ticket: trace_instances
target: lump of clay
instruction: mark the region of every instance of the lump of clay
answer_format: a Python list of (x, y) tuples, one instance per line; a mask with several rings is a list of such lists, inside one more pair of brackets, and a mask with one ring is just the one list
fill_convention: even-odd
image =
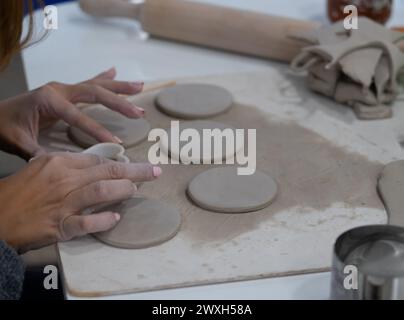
[(133, 198), (105, 208), (102, 210), (121, 213), (121, 219), (113, 229), (107, 231), (93, 234), (97, 239), (109, 245), (120, 248), (133, 249), (140, 249), (158, 245), (163, 243), (171, 239), (178, 233), (181, 223), (181, 214), (175, 209), (165, 203), (155, 200), (140, 198)]
[(312, 90), (332, 98), (338, 102), (352, 107), (359, 119), (377, 119), (391, 117), (392, 111), (389, 105), (394, 101), (398, 93), (397, 82), (397, 77), (404, 65), (404, 55), (397, 44), (404, 39), (404, 34), (389, 29), (366, 18), (359, 18), (358, 29), (345, 30), (342, 22), (304, 34), (294, 36), (311, 44), (304, 48), (300, 54), (292, 61), (291, 68), (295, 71), (308, 71), (307, 83)]
[[(195, 121), (186, 121), (182, 122), (177, 126), (172, 126), (168, 133), (168, 140), (163, 139), (159, 142), (161, 151), (172, 159), (176, 160), (184, 164), (206, 164), (221, 163), (226, 160), (231, 159), (244, 147), (242, 140), (236, 138), (236, 129), (229, 125), (215, 121), (205, 120), (199, 120)], [(188, 129), (192, 129), (197, 135), (192, 135)]]
[[(126, 148), (130, 148), (146, 139), (151, 127), (148, 121), (142, 118), (140, 119), (131, 119), (107, 108), (100, 106), (90, 107), (82, 111), (95, 120), (111, 132), (115, 136), (119, 137), (123, 142), (123, 146)], [(96, 139), (92, 137), (78, 128), (74, 127), (70, 127), (68, 130), (68, 136), (72, 141), (81, 147), (87, 148), (99, 143)]]
[(270, 205), (274, 200), (278, 192), (277, 182), (268, 175), (261, 171), (257, 171), (252, 175), (243, 176), (237, 174), (237, 168), (233, 167), (221, 167), (208, 170), (196, 176), (190, 183), (187, 190), (188, 195), (193, 202), (200, 207), (207, 210), (224, 213), (243, 213), (255, 211), (262, 209)]
[(163, 90), (158, 94), (155, 102), (160, 111), (174, 117), (184, 119), (199, 119), (211, 117), (225, 112), (230, 109), (233, 104), (233, 98), (230, 92), (223, 88), (217, 86), (206, 84), (183, 84)]

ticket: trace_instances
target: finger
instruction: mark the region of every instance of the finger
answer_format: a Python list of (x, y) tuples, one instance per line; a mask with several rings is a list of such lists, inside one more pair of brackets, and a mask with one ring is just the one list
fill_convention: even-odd
[[(5, 139), (11, 143), (5, 143), (3, 150), (9, 153), (17, 155), (27, 161), (31, 159), (36, 153), (43, 152), (42, 147), (38, 143), (38, 130), (36, 125), (31, 123), (26, 124), (25, 123), (18, 124), (18, 119), (13, 119), (14, 123), (10, 122), (10, 131), (9, 138)], [(5, 131), (8, 130), (8, 126)]]
[(99, 80), (94, 80), (92, 83), (100, 86), (108, 90), (118, 94), (133, 95), (139, 93), (143, 90), (144, 84), (145, 83), (140, 81), (138, 82), (134, 82), (118, 81), (101, 79)]
[(68, 101), (64, 99), (62, 99), (58, 96), (55, 95), (51, 97), (50, 104), (55, 112), (57, 117), (65, 121), (70, 125), (78, 128), (90, 135), (100, 142), (107, 142), (120, 143), (119, 139), (118, 139), (109, 131), (93, 119), (81, 112), (78, 108)]
[(154, 166), (150, 164), (129, 163), (129, 164), (122, 163), (116, 162), (110, 162), (104, 164), (89, 168), (81, 171), (78, 176), (80, 180), (79, 184), (84, 185), (103, 180), (114, 180), (127, 179), (134, 182), (141, 182), (150, 181), (154, 180), (161, 175), (162, 171), (160, 167)]
[(54, 152), (49, 154), (50, 157), (61, 157), (61, 161), (62, 161), (64, 166), (74, 169), (83, 169), (99, 165), (108, 163), (114, 161), (97, 155), (80, 153), (62, 152)]
[(112, 202), (122, 201), (132, 197), (137, 189), (130, 180), (123, 179), (121, 180), (103, 180), (91, 183), (70, 193), (67, 197), (66, 200), (74, 211), (81, 210), (97, 205)]
[(71, 239), (75, 237), (82, 236), (91, 233), (106, 231), (112, 228), (117, 224), (120, 219), (119, 213), (109, 212), (102, 212), (94, 214), (82, 216), (78, 215), (72, 215), (65, 219), (62, 225), (62, 234), (63, 240), (67, 240)]
[(113, 80), (116, 76), (116, 71), (115, 67), (113, 67), (99, 74), (85, 82), (90, 82), (94, 80), (104, 79), (109, 80)]
[(73, 96), (76, 97), (72, 102), (99, 103), (130, 118), (139, 118), (144, 116), (144, 109), (138, 107), (134, 105), (130, 102), (124, 98), (98, 85), (82, 84), (80, 85), (73, 86)]
[(46, 150), (45, 150), (41, 147), (40, 147), (36, 149), (34, 153), (33, 151), (33, 157), (38, 157), (46, 154)]
[(76, 153), (62, 152), (54, 152), (41, 155), (34, 157), (29, 160), (29, 164), (34, 168), (36, 168), (36, 172), (51, 163), (56, 167), (62, 170), (67, 168), (75, 170), (79, 170), (114, 161), (96, 155)]
[(18, 153), (21, 157), (27, 161), (35, 157), (42, 156), (40, 155), (46, 154), (46, 151), (31, 137), (27, 137), (27, 138), (19, 142), (19, 149), (22, 151)]

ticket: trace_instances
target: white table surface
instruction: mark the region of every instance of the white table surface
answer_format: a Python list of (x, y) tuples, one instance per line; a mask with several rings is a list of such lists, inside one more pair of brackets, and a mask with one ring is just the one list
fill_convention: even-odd
[[(31, 90), (50, 81), (59, 81), (72, 83), (84, 80), (112, 66), (117, 68), (119, 80), (139, 80), (150, 81), (160, 79), (169, 79), (181, 77), (260, 71), (273, 68), (276, 63), (254, 58), (154, 39), (144, 40), (141, 35), (139, 25), (132, 21), (116, 19), (99, 20), (87, 16), (80, 11), (76, 3), (58, 5), (59, 21), (59, 29), (53, 32), (43, 41), (27, 49), (23, 54), (28, 84)], [(202, 286), (107, 297), (111, 299), (325, 299), (329, 297), (330, 273), (315, 274)], [(200, 0), (202, 1), (280, 15), (326, 22), (326, 0)], [(397, 112), (395, 119), (385, 123), (396, 132), (397, 137), (404, 136), (404, 131), (400, 126), (404, 117), (403, 113)], [(404, 1), (395, 1), (394, 15), (390, 22), (391, 25), (400, 24), (400, 17), (404, 16)], [(67, 295), (68, 300), (75, 298)]]

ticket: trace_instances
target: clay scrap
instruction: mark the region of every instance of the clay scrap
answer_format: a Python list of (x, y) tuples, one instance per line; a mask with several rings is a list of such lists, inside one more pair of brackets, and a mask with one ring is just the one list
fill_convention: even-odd
[(392, 110), (389, 105), (394, 101), (398, 93), (397, 77), (404, 66), (404, 56), (398, 45), (404, 38), (404, 33), (391, 30), (366, 18), (360, 17), (358, 23), (359, 29), (346, 30), (341, 22), (306, 33), (294, 34), (294, 37), (306, 42), (310, 45), (306, 47), (292, 60), (291, 67), (295, 72), (308, 71), (307, 83), (311, 90), (332, 98), (337, 102), (351, 106), (358, 118), (366, 120), (388, 118), (392, 116)]

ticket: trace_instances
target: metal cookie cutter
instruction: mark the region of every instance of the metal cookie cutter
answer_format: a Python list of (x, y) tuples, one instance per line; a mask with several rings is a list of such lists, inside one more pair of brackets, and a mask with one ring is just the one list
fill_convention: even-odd
[(361, 227), (350, 230), (338, 237), (334, 247), (331, 292), (331, 299), (360, 300), (397, 300), (404, 299), (404, 228), (390, 225), (375, 225)]
[(125, 148), (122, 146), (118, 144), (110, 143), (102, 143), (91, 146), (90, 148), (89, 148), (83, 151), (82, 153), (87, 154), (91, 154), (106, 158), (112, 160), (124, 163), (130, 163), (130, 159), (125, 155)]

